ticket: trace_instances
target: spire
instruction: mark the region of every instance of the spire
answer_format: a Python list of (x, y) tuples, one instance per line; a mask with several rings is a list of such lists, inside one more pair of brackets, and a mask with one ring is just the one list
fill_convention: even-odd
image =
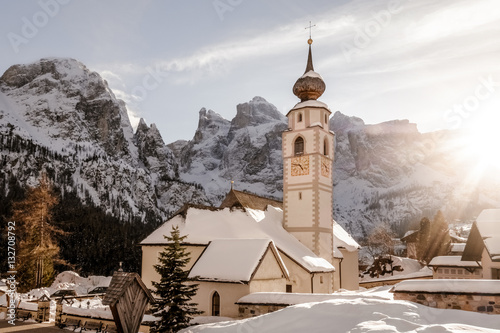
[(307, 63), (305, 72), (304, 73), (304, 74), (308, 72), (309, 71), (314, 71), (312, 59), (312, 56), (311, 45), (313, 41), (310, 37), (308, 41), (309, 46), (309, 50)]
[[(308, 41), (309, 49), (307, 63), (305, 72), (296, 82), (293, 87), (293, 92), (296, 96), (300, 98), (302, 102), (309, 100), (315, 100), (321, 96), (325, 90), (326, 86), (320, 75), (314, 71), (312, 57), (312, 49), (311, 45), (313, 41), (310, 37)], [(308, 27), (311, 28), (312, 26)]]

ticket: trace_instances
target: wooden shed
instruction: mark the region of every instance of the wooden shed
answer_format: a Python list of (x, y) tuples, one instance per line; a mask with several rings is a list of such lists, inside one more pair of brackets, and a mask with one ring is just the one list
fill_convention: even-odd
[(118, 271), (114, 273), (109, 287), (103, 301), (103, 305), (109, 305), (118, 331), (122, 333), (137, 333), (141, 324), (144, 313), (148, 302), (154, 302), (154, 298), (146, 287), (137, 273), (127, 273)]

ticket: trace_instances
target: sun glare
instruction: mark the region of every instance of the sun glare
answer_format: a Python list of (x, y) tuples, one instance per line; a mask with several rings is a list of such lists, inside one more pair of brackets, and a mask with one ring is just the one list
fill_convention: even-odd
[(475, 123), (473, 127), (467, 130), (465, 138), (465, 155), (472, 159), (478, 171), (485, 172), (487, 171), (500, 170), (500, 152), (498, 148), (500, 141), (500, 130), (499, 125), (500, 119), (500, 115), (494, 119), (483, 119)]

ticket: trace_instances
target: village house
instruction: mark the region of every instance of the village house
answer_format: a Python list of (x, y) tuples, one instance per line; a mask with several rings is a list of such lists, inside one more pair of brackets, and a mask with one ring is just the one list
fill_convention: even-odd
[(480, 262), (482, 267), (482, 275), (484, 279), (500, 279), (500, 209), (484, 209), (479, 215), (473, 224), (461, 259), (464, 261), (473, 261)]
[(433, 269), (433, 279), (478, 279), (482, 278), (482, 269), (480, 263), (473, 261), (462, 261), (462, 256), (437, 256), (432, 259), (428, 266)]

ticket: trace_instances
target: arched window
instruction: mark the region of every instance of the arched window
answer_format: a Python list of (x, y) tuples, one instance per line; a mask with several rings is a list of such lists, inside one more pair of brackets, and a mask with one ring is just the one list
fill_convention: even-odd
[(294, 154), (297, 155), (302, 155), (304, 152), (304, 140), (302, 137), (298, 137), (295, 141), (294, 146)]
[(323, 154), (326, 156), (328, 156), (328, 150), (329, 152), (328, 146), (328, 142), (326, 137), (324, 140), (324, 147), (323, 145), (324, 150)]
[(215, 291), (212, 296), (212, 316), (220, 316), (220, 297), (217, 291)]
[(302, 113), (299, 113), (298, 116), (298, 122), (302, 122)]

